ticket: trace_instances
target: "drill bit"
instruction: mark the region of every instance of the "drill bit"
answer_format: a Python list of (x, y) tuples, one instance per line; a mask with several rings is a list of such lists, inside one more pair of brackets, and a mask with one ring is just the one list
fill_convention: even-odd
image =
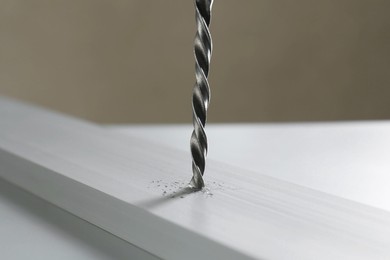
[(212, 49), (212, 41), (209, 29), (209, 26), (211, 18), (211, 11), (213, 0), (195, 0), (195, 14), (197, 30), (194, 42), (195, 70), (196, 82), (193, 91), (192, 99), (193, 125), (194, 129), (191, 136), (190, 143), (192, 158), (192, 168), (193, 176), (189, 185), (194, 189), (202, 189), (204, 186), (203, 176), (205, 168), (205, 161), (207, 154), (208, 147), (207, 138), (204, 128), (207, 120), (207, 111), (210, 99), (210, 90), (208, 80), (209, 69)]

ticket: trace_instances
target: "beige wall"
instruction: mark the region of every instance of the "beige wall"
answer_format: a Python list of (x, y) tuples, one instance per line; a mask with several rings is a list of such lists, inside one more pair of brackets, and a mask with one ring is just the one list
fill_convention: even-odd
[[(99, 122), (111, 123), (128, 122), (191, 122), (191, 92), (194, 81), (194, 62), (192, 54), (192, 44), (195, 31), (193, 2), (189, 0), (132, 0), (0, 0), (0, 94), (16, 97)], [(365, 119), (390, 118), (390, 1), (386, 0), (261, 0), (215, 0), (212, 24), (214, 47), (210, 80), (212, 91), (209, 122)]]

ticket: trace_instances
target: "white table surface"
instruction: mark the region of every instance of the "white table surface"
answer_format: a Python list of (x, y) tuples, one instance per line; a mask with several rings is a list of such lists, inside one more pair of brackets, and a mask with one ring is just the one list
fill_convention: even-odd
[[(236, 125), (208, 125), (207, 130), (210, 146), (209, 157), (218, 160), (318, 190), (390, 211), (390, 176), (390, 161), (387, 157), (390, 153), (390, 122), (354, 122), (352, 123), (270, 124)], [(152, 256), (105, 232), (98, 228), (11, 185), (0, 180), (0, 237), (1, 259), (138, 259), (154, 259)], [(189, 150), (190, 125), (126, 125), (124, 126), (106, 126), (116, 132), (140, 137), (185, 150)]]
[[(210, 124), (206, 127), (209, 143), (209, 149), (208, 158), (221, 161), (250, 170), (314, 189), (389, 211), (390, 203), (390, 121), (360, 121), (356, 122), (296, 123), (262, 124)], [(147, 139), (180, 149), (189, 151), (189, 139), (192, 129), (191, 125), (118, 125), (109, 127), (114, 131)], [(206, 184), (208, 172), (206, 168), (205, 178)]]
[(150, 260), (156, 258), (145, 252), (89, 223), (26, 192), (0, 179), (0, 259), (9, 260), (23, 260), (27, 259), (48, 260), (100, 260), (123, 259), (146, 259)]

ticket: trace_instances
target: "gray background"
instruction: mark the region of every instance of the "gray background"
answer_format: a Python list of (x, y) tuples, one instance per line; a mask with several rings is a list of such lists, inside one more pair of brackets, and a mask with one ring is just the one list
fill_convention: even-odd
[[(15, 97), (101, 123), (156, 123), (191, 122), (191, 93), (194, 81), (194, 62), (192, 47), (195, 30), (194, 9), (192, 0), (137, 1), (81, 0), (77, 1), (61, 0), (0, 0), (0, 94)], [(220, 122), (302, 121), (309, 120), (380, 119), (390, 118), (389, 86), (390, 44), (390, 1), (384, 0), (277, 0), (246, 0), (242, 1), (216, 0), (214, 4), (212, 26), (214, 45), (210, 78), (212, 97), (208, 121)]]

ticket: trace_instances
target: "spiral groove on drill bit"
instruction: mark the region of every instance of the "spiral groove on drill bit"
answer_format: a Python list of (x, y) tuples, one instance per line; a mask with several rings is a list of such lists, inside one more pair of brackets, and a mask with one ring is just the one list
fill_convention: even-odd
[(209, 29), (209, 26), (211, 18), (211, 11), (213, 0), (195, 0), (195, 13), (197, 30), (194, 42), (195, 69), (196, 81), (193, 91), (192, 101), (193, 121), (193, 125), (194, 129), (191, 136), (190, 143), (192, 158), (192, 168), (193, 176), (190, 183), (190, 186), (195, 189), (202, 189), (204, 186), (203, 176), (205, 168), (205, 161), (207, 154), (208, 147), (207, 138), (204, 128), (207, 120), (207, 111), (210, 99), (210, 89), (208, 79), (212, 47), (212, 41)]

